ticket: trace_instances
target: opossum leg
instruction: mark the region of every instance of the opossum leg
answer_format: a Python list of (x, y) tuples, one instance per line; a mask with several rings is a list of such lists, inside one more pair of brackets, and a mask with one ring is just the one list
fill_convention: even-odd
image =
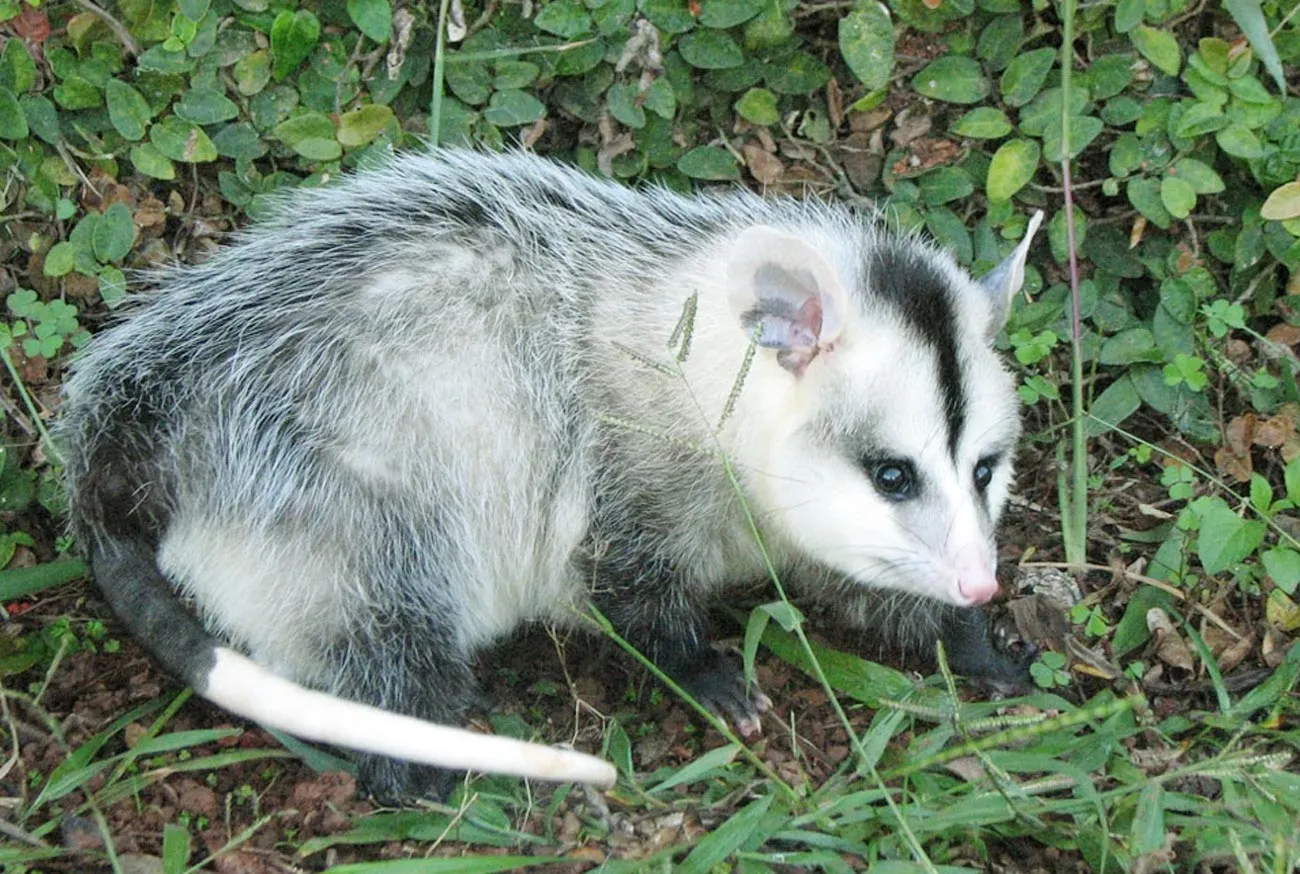
[(761, 715), (771, 707), (771, 700), (753, 684), (747, 684), (741, 667), (734, 658), (713, 648), (708, 642), (708, 624), (705, 611), (680, 594), (680, 590), (664, 583), (640, 580), (638, 584), (607, 583), (599, 588), (595, 596), (596, 605), (611, 622), (622, 637), (633, 645), (697, 702), (719, 716), (730, 720), (738, 732), (747, 737), (761, 732)]
[[(435, 627), (427, 613), (394, 609), (372, 613), (362, 628), (355, 630), (338, 652), (333, 692), (342, 697), (378, 706), (386, 710), (446, 725), (461, 725), (464, 713), (480, 700), (468, 657), (457, 655), (452, 630)], [(443, 799), (465, 775), (461, 772), (414, 764), (378, 755), (365, 754), (358, 759), (358, 774), (361, 785), (379, 801), (395, 803), (420, 798)]]

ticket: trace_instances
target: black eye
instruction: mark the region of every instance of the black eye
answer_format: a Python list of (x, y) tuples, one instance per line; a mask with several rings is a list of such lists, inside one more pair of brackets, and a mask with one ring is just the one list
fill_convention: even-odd
[(994, 467), (997, 463), (998, 459), (995, 457), (983, 458), (976, 464), (973, 474), (974, 484), (977, 490), (981, 492), (985, 491), (991, 482)]
[(914, 495), (916, 488), (916, 479), (914, 469), (910, 462), (902, 459), (887, 459), (880, 461), (869, 462), (867, 467), (874, 486), (883, 496), (899, 501), (907, 500)]

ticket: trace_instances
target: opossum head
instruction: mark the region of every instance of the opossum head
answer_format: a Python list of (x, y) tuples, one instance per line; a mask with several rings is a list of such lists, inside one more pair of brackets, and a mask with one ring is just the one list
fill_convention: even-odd
[(1008, 494), (1019, 423), (1013, 382), (991, 345), (1022, 282), (1029, 243), (1042, 217), (1036, 214), (1021, 245), (982, 281), (974, 281), (945, 255), (915, 239), (877, 235), (858, 245), (765, 227), (750, 228), (733, 244), (727, 274), (732, 311), (762, 349), (744, 387), (744, 461), (750, 468), (756, 512), (766, 528), (782, 535), (788, 547), (862, 584), (913, 593), (962, 606), (987, 603), (997, 592), (993, 530)]

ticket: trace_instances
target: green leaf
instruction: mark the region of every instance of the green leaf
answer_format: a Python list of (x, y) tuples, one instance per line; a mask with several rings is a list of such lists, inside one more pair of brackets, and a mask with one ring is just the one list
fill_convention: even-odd
[(676, 113), (677, 107), (677, 99), (670, 82), (664, 77), (655, 79), (643, 94), (642, 102), (643, 106), (665, 120), (672, 120)]
[(1056, 60), (1058, 50), (1051, 48), (1041, 48), (1020, 55), (1013, 59), (1002, 75), (1000, 81), (1000, 90), (1005, 102), (1010, 106), (1017, 107), (1027, 104), (1042, 88), (1050, 71)]
[(637, 86), (633, 83), (621, 83), (612, 85), (606, 95), (606, 101), (610, 114), (619, 122), (633, 129), (639, 129), (645, 126), (646, 120), (644, 109), (637, 101), (639, 94)]
[(389, 0), (347, 0), (347, 10), (350, 18), (365, 35), (375, 42), (381, 44), (387, 41), (392, 30), (393, 12)]
[(572, 39), (591, 32), (592, 28), (591, 16), (579, 0), (550, 0), (535, 17), (533, 23), (537, 28), (565, 39)]
[(237, 122), (223, 127), (212, 137), (213, 143), (221, 156), (245, 160), (255, 160), (265, 155), (268, 149), (266, 144), (253, 126), (246, 122)]
[(263, 49), (253, 52), (244, 57), (235, 64), (231, 71), (238, 91), (245, 96), (250, 96), (260, 93), (271, 79), (272, 71), (271, 55), (269, 51)]
[(777, 94), (804, 94), (823, 87), (831, 77), (830, 69), (821, 61), (807, 52), (798, 51), (767, 66), (764, 73), (765, 84)]
[(735, 157), (728, 151), (717, 147), (707, 146), (699, 146), (685, 153), (677, 162), (677, 169), (687, 176), (694, 179), (714, 181), (730, 181), (739, 179), (740, 173)]
[(1283, 66), (1279, 54), (1270, 34), (1270, 28), (1264, 17), (1259, 0), (1224, 0), (1224, 6), (1248, 40), (1264, 66), (1276, 83), (1279, 92), (1285, 95), (1287, 91)]
[(979, 102), (989, 93), (990, 85), (977, 61), (972, 58), (946, 54), (932, 62), (920, 71), (912, 80), (913, 89), (924, 96), (941, 101), (959, 104), (971, 104)]
[(133, 86), (115, 78), (108, 81), (106, 87), (106, 100), (110, 120), (114, 127), (123, 138), (133, 142), (141, 140), (144, 136), (153, 113), (147, 101)]
[(1206, 164), (1196, 159), (1190, 158), (1182, 158), (1177, 161), (1172, 172), (1179, 177), (1187, 181), (1198, 195), (1202, 195), (1219, 193), (1225, 191), (1225, 185), (1219, 174)]
[(351, 148), (365, 145), (374, 140), (394, 116), (390, 107), (378, 104), (370, 104), (344, 114), (340, 117), (337, 138), (342, 145)]
[(1114, 30), (1119, 33), (1129, 33), (1142, 22), (1145, 12), (1145, 0), (1118, 0), (1114, 17)]
[(1013, 139), (1003, 144), (994, 155), (989, 165), (986, 187), (986, 193), (990, 201), (1007, 201), (1033, 178), (1038, 166), (1041, 151), (1037, 142), (1026, 139)]
[(1106, 433), (1121, 424), (1141, 407), (1141, 399), (1131, 379), (1127, 374), (1112, 383), (1099, 395), (1095, 398), (1089, 410), (1089, 417), (1084, 427), (1090, 437)]
[(1162, 203), (1173, 218), (1181, 220), (1186, 218), (1195, 206), (1197, 198), (1196, 191), (1190, 183), (1181, 177), (1173, 176), (1165, 176), (1160, 182), (1160, 195)]
[(75, 264), (78, 248), (76, 244), (65, 240), (54, 245), (46, 255), (43, 267), (44, 275), (50, 277), (61, 277), (71, 272)]
[(1167, 229), (1172, 222), (1172, 217), (1164, 205), (1160, 192), (1160, 183), (1154, 179), (1143, 177), (1129, 180), (1126, 186), (1126, 194), (1131, 204), (1149, 220), (1162, 229)]
[(685, 0), (645, 0), (640, 5), (641, 11), (649, 21), (666, 34), (676, 34), (685, 33), (695, 27), (696, 20), (687, 7)]
[(73, 75), (63, 81), (61, 85), (56, 86), (53, 90), (55, 101), (63, 108), (69, 110), (78, 110), (95, 108), (101, 105), (102, 99), (100, 91), (90, 82), (79, 76)]
[(1155, 780), (1149, 780), (1143, 788), (1138, 798), (1132, 826), (1132, 850), (1135, 854), (1146, 855), (1162, 849), (1165, 845), (1166, 831), (1164, 813), (1164, 793), (1161, 784)]
[(1284, 547), (1275, 547), (1260, 554), (1265, 569), (1276, 585), (1289, 595), (1294, 594), (1300, 584), (1300, 554), (1292, 549)]
[(727, 29), (745, 23), (760, 13), (765, 5), (765, 0), (701, 0), (700, 5), (699, 23), (707, 27), (717, 29)]
[(207, 125), (229, 120), (237, 117), (239, 113), (238, 106), (223, 94), (215, 89), (195, 88), (186, 92), (175, 108), (176, 116), (199, 125)]
[[(1164, 356), (1157, 346), (1154, 335), (1148, 327), (1139, 326), (1128, 329), (1108, 338), (1103, 342), (1098, 359), (1101, 364), (1112, 366), (1123, 366), (1139, 362), (1147, 362), (1160, 361)], [(1129, 415), (1138, 408), (1134, 405), (1128, 412), (1116, 408), (1115, 412)], [(1131, 400), (1135, 405), (1137, 401), (1136, 391), (1132, 389)], [(1093, 412), (1097, 415), (1096, 408), (1094, 404)], [(1115, 397), (1115, 402), (1122, 399)]]
[(532, 123), (543, 117), (545, 113), (545, 106), (536, 98), (525, 91), (512, 89), (493, 93), (487, 108), (483, 111), (483, 117), (491, 123), (500, 127), (514, 126)]
[(967, 112), (951, 126), (951, 131), (960, 136), (981, 139), (997, 139), (1005, 136), (1012, 131), (1012, 126), (1007, 116), (1002, 110), (992, 107), (977, 107)]
[(769, 90), (764, 88), (751, 88), (735, 102), (735, 108), (738, 114), (753, 124), (768, 125), (776, 123), (779, 119), (779, 115), (776, 96)]
[(105, 266), (98, 275), (98, 288), (102, 302), (110, 309), (115, 308), (125, 301), (127, 285), (124, 273), (115, 266)]
[(307, 138), (332, 139), (336, 136), (333, 122), (324, 113), (312, 112), (295, 116), (280, 123), (273, 130), (271, 135), (292, 148), (297, 143)]
[(297, 154), (310, 161), (319, 162), (326, 162), (338, 159), (342, 153), (342, 147), (338, 140), (332, 137), (328, 138), (320, 137), (306, 137), (295, 142), (292, 147)]
[(1245, 159), (1256, 159), (1264, 156), (1263, 146), (1255, 133), (1242, 124), (1236, 123), (1229, 125), (1218, 131), (1215, 138), (1219, 146), (1228, 154)]
[(132, 147), (129, 154), (132, 165), (142, 174), (161, 180), (171, 180), (175, 178), (175, 168), (171, 161), (151, 143), (145, 142)]
[(974, 183), (967, 172), (957, 167), (948, 166), (936, 168), (920, 177), (916, 181), (920, 189), (922, 197), (929, 206), (936, 206), (969, 197), (974, 192)]
[(894, 67), (895, 35), (892, 21), (886, 8), (876, 0), (867, 0), (841, 19), (838, 26), (838, 36), (840, 51), (851, 72), (871, 91), (882, 89), (889, 83)]
[(167, 117), (150, 128), (150, 141), (161, 154), (172, 160), (187, 163), (203, 163), (215, 160), (218, 156), (216, 149), (207, 134), (198, 126), (175, 117)]
[(1128, 54), (1109, 54), (1097, 58), (1090, 64), (1085, 76), (1092, 99), (1096, 101), (1106, 100), (1122, 93), (1132, 81), (1134, 73), (1133, 68), (1134, 58)]
[(762, 822), (772, 804), (773, 798), (769, 795), (753, 801), (700, 840), (685, 859), (674, 868), (681, 874), (709, 874), (741, 848)]
[(19, 95), (33, 87), (36, 81), (36, 67), (22, 39), (9, 38), (5, 41), (3, 49), (0, 53), (0, 87), (6, 88)]
[(1271, 192), (1260, 209), (1260, 216), (1266, 220), (1283, 221), (1300, 218), (1300, 181), (1292, 181), (1279, 186)]
[[(1072, 159), (1080, 155), (1104, 129), (1104, 125), (1100, 119), (1093, 116), (1073, 115), (1069, 118), (1070, 128), (1070, 140), (1069, 157)], [(1063, 159), (1063, 131), (1059, 116), (1050, 122), (1043, 136), (1043, 149), (1046, 159), (1055, 163)]]
[(1209, 499), (1204, 506), (1197, 542), (1197, 553), (1207, 574), (1216, 575), (1221, 573), (1250, 556), (1262, 542), (1268, 528), (1263, 522), (1244, 520), (1220, 499)]
[(726, 33), (708, 29), (699, 29), (684, 35), (677, 44), (682, 57), (693, 67), (700, 69), (725, 69), (740, 66), (744, 61), (743, 53), (735, 41)]
[(1129, 35), (1136, 49), (1156, 67), (1167, 75), (1174, 76), (1178, 74), (1182, 64), (1181, 50), (1175, 37), (1167, 31), (1143, 25), (1131, 31)]
[(271, 28), (271, 49), (274, 60), (272, 70), (274, 78), (281, 82), (305, 60), (316, 45), (320, 35), (321, 27), (319, 20), (311, 11), (300, 9), (295, 12), (287, 10), (281, 12), (275, 18)]
[(1180, 137), (1194, 137), (1219, 130), (1228, 125), (1231, 120), (1224, 112), (1222, 107), (1209, 103), (1197, 102), (1183, 110), (1174, 123), (1174, 135)]
[(8, 87), (0, 86), (0, 139), (19, 140), (27, 139), (29, 133), (29, 127), (21, 105), (16, 95)]
[(130, 209), (124, 203), (115, 203), (105, 210), (94, 227), (92, 235), (92, 249), (97, 260), (104, 264), (120, 261), (129, 253), (135, 238), (135, 229)]

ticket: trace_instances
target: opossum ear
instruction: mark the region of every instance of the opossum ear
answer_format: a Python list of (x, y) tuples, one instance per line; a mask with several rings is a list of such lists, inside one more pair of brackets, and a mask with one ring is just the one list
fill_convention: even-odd
[(988, 298), (990, 309), (990, 317), (986, 333), (990, 341), (1005, 324), (1013, 297), (1023, 286), (1026, 260), (1031, 243), (1045, 215), (1040, 209), (1031, 217), (1025, 234), (1021, 241), (1007, 257), (980, 280)]
[(805, 240), (766, 226), (756, 226), (743, 232), (730, 250), (727, 268), (731, 306), (743, 329), (752, 336), (757, 331), (757, 345), (778, 350), (777, 361), (795, 376), (801, 376), (809, 363), (832, 344), (841, 331), (847, 304), (846, 293), (834, 269), (827, 259)]

